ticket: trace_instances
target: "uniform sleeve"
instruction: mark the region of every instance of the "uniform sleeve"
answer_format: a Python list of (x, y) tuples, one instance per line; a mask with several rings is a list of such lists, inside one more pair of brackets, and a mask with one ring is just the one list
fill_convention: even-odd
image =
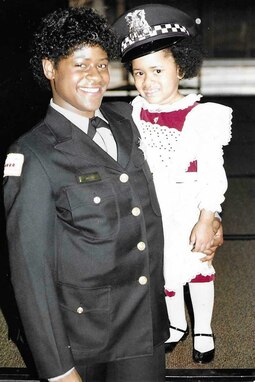
[(227, 179), (224, 167), (223, 150), (223, 146), (227, 145), (231, 139), (232, 109), (222, 105), (214, 103), (206, 103), (199, 105), (192, 110), (191, 114), (198, 138), (197, 156), (198, 166), (198, 178), (201, 185), (199, 199), (200, 201), (199, 208), (208, 210), (221, 212), (221, 205), (225, 199), (224, 195), (227, 189), (228, 185)]
[(11, 149), (6, 161), (4, 181), (4, 200), (6, 215), (7, 234), (12, 281), (18, 306), (28, 342), (35, 360), (39, 376), (43, 378), (48, 378), (63, 374), (74, 366), (69, 344), (67, 339), (58, 305), (54, 276), (55, 246), (55, 206), (50, 181), (42, 165), (35, 154), (23, 144), (14, 144)]

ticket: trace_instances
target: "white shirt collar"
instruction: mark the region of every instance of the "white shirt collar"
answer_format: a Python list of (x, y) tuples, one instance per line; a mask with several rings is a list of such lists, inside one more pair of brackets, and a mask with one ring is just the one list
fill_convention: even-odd
[[(89, 118), (80, 115), (76, 113), (66, 109), (54, 103), (53, 99), (51, 99), (50, 102), (50, 106), (60, 113), (66, 118), (70, 121), (76, 126), (80, 128), (83, 132), (87, 133), (88, 128)], [(107, 122), (105, 118), (103, 116), (99, 109), (98, 108), (95, 112), (95, 116), (97, 116), (101, 118)]]

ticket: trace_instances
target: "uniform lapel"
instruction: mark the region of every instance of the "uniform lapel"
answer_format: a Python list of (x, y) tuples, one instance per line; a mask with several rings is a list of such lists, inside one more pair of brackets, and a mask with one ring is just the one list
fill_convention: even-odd
[(121, 115), (112, 110), (111, 106), (107, 104), (103, 104), (100, 110), (109, 123), (111, 130), (117, 144), (118, 156), (117, 162), (124, 168), (128, 165), (130, 158), (132, 149), (133, 139), (133, 133), (130, 121)]
[(54, 135), (55, 139), (54, 145), (55, 149), (71, 155), (74, 159), (76, 157), (81, 159), (82, 158), (88, 162), (94, 165), (102, 165), (115, 168), (119, 167), (117, 162), (102, 149), (94, 142), (83, 132), (79, 128), (75, 126), (67, 119), (60, 113), (55, 110), (51, 107), (49, 107), (45, 120), (45, 122), (53, 135)]
[(94, 142), (83, 132), (62, 115), (51, 107), (49, 107), (45, 118), (45, 122), (56, 139), (55, 149), (85, 159), (95, 165), (102, 165), (109, 167), (115, 168), (120, 166), (124, 169), (128, 164), (130, 157), (132, 148), (133, 136), (131, 125), (129, 120), (125, 118), (121, 115), (115, 112), (108, 106), (103, 106), (100, 110), (109, 123), (111, 130), (116, 142), (118, 155), (117, 162)]

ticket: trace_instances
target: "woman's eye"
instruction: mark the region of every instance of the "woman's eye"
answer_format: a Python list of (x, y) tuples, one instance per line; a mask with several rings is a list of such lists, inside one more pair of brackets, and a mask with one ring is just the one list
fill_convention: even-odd
[(101, 69), (105, 69), (109, 66), (106, 64), (100, 64), (99, 67)]

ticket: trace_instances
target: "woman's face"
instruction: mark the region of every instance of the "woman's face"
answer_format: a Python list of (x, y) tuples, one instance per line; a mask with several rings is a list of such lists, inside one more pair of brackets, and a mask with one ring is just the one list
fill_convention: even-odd
[(43, 60), (45, 76), (50, 80), (52, 88), (54, 102), (60, 106), (66, 109), (89, 118), (93, 117), (96, 110), (100, 107), (103, 96), (108, 86), (109, 82), (108, 57), (106, 52), (100, 46), (85, 46), (76, 50), (66, 58), (61, 59), (58, 65), (54, 65), (50, 60)]
[(180, 97), (178, 90), (179, 83), (178, 74), (179, 70), (171, 53), (165, 50), (161, 50), (156, 52), (143, 56), (132, 61), (132, 71), (136, 88), (142, 97), (146, 99), (149, 103), (158, 104), (170, 104)]

